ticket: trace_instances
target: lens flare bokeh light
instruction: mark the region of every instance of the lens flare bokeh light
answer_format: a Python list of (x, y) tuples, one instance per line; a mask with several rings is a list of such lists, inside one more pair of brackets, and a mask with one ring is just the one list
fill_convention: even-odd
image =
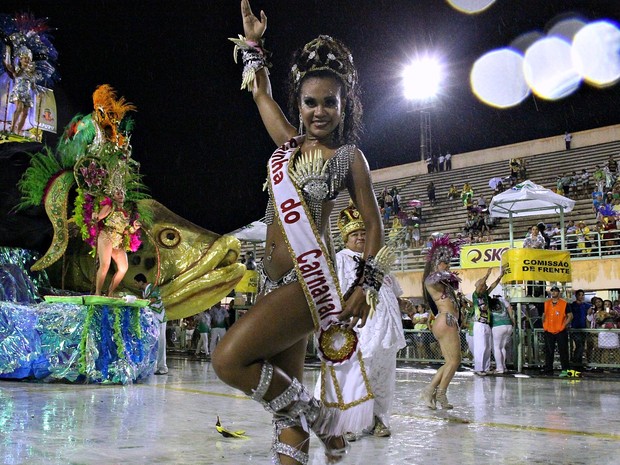
[(507, 48), (490, 51), (477, 60), (474, 65), (470, 77), (470, 82), (472, 90), (477, 97), (485, 103), (498, 108), (507, 108), (519, 104), (528, 96), (530, 92), (523, 73), (523, 56), (517, 51)]

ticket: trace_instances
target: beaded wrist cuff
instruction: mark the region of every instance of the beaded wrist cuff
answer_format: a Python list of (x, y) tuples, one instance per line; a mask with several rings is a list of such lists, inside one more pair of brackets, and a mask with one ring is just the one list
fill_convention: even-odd
[(257, 71), (263, 68), (268, 68), (272, 65), (267, 61), (271, 53), (264, 49), (262, 40), (258, 43), (247, 39), (240, 34), (238, 39), (234, 38), (229, 38), (235, 45), (233, 53), (235, 64), (237, 61), (237, 53), (241, 51), (242, 60), (244, 67), (242, 73), (242, 79), (241, 90), (246, 89), (252, 91)]
[(369, 317), (372, 317), (379, 300), (378, 295), (384, 279), (385, 275), (388, 274), (395, 258), (392, 251), (389, 247), (385, 246), (379, 250), (376, 257), (371, 256), (367, 257), (363, 266), (363, 276), (359, 283), (366, 295), (366, 302), (370, 305), (371, 309)]

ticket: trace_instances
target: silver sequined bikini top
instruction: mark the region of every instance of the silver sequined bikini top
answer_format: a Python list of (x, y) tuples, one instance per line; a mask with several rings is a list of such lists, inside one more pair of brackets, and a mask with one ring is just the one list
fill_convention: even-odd
[[(313, 181), (309, 181), (299, 186), (302, 192), (305, 201), (308, 206), (316, 226), (319, 231), (321, 230), (321, 223), (323, 202), (327, 200), (332, 200), (336, 198), (339, 192), (345, 188), (345, 183), (355, 153), (356, 145), (343, 145), (337, 149), (332, 157), (326, 161), (325, 173), (327, 174), (327, 189), (321, 190), (321, 195), (317, 195), (317, 191), (313, 187), (309, 185)], [(269, 199), (265, 214), (265, 223), (269, 225), (274, 223), (275, 212), (271, 197)], [(295, 160), (299, 159), (298, 155)]]

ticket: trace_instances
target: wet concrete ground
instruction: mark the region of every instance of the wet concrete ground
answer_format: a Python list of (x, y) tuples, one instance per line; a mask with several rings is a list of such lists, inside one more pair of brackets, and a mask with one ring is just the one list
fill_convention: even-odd
[[(258, 404), (218, 381), (209, 362), (169, 358), (169, 375), (153, 376), (144, 383), (127, 386), (48, 384), (0, 381), (0, 464), (50, 465), (219, 464), (270, 463), (269, 450), (272, 432), (269, 415)], [(581, 379), (500, 376), (476, 377), (469, 371), (458, 372), (447, 395), (456, 407), (450, 411), (432, 411), (421, 405), (418, 393), (430, 379), (434, 370), (429, 368), (402, 367), (398, 371), (392, 422), (392, 436), (388, 438), (365, 437), (352, 444), (352, 451), (342, 464), (434, 464), (482, 465), (487, 464), (620, 464), (620, 382), (612, 377), (586, 375)], [(217, 414), (228, 429), (245, 431), (249, 439), (226, 439), (214, 427)], [(317, 440), (312, 438), (310, 464), (324, 464), (325, 460)], [(318, 372), (314, 367), (308, 367), (305, 382), (312, 386)]]

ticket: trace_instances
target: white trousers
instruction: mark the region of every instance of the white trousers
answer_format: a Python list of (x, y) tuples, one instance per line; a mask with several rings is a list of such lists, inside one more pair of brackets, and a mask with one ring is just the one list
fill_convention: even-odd
[(156, 371), (168, 371), (166, 360), (166, 332), (167, 322), (161, 322), (160, 325), (160, 331), (158, 340), (157, 361), (157, 366)]
[(506, 349), (513, 331), (512, 325), (500, 325), (492, 328), (493, 352), (496, 364), (496, 371), (506, 372), (506, 367), (505, 363), (506, 357)]
[(492, 345), (492, 334), (491, 327), (487, 324), (478, 322), (474, 322), (473, 336), (474, 342), (474, 371), (482, 372), (483, 371), (489, 371), (491, 366), (490, 361)]
[(204, 355), (209, 355), (208, 341), (209, 337), (209, 333), (200, 333), (200, 339), (197, 345), (196, 352), (194, 353), (198, 356), (201, 350), (206, 354)]
[(211, 329), (210, 351), (212, 355), (214, 351), (216, 346), (220, 339), (224, 336), (226, 332), (226, 328), (211, 328)]
[(375, 351), (372, 357), (363, 360), (368, 374), (370, 386), (375, 397), (373, 411), (374, 415), (378, 417), (385, 426), (390, 427), (390, 416), (394, 397), (395, 387), (396, 359), (397, 349), (393, 350), (388, 350), (384, 349)]

